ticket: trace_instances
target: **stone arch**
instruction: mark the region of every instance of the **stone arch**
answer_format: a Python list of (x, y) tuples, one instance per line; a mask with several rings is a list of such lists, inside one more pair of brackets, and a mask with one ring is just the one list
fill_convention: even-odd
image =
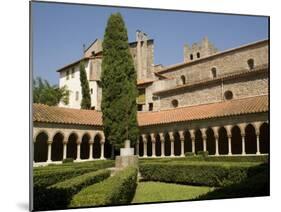
[(46, 131), (44, 129), (36, 134), (34, 146), (34, 161), (37, 162), (45, 162), (47, 161), (48, 147), (48, 141), (49, 137)]
[(93, 158), (100, 158), (101, 156), (101, 147), (102, 135), (100, 133), (96, 133), (94, 137), (93, 150)]
[(213, 129), (209, 127), (209, 129), (208, 127), (206, 131), (207, 141), (206, 139), (207, 145), (206, 143), (208, 153), (211, 155), (215, 155), (216, 150), (215, 145), (216, 145), (214, 133)]
[(67, 158), (71, 158), (76, 159), (77, 157), (77, 144), (79, 137), (77, 133), (75, 132), (71, 132), (69, 135), (68, 139), (67, 148)]
[(51, 160), (54, 161), (62, 161), (63, 159), (63, 150), (64, 134), (60, 131), (59, 131), (55, 133), (53, 137), (52, 143), (52, 147)]
[(90, 134), (88, 133), (84, 133), (83, 137), (82, 135), (80, 150), (80, 155), (81, 159), (88, 159), (89, 157), (89, 143), (91, 139)]
[(174, 135), (174, 155), (176, 156), (180, 156), (181, 154), (181, 145), (180, 136), (178, 132), (175, 132)]
[(257, 144), (255, 128), (252, 124), (248, 124), (245, 128), (245, 152), (248, 154), (256, 154), (257, 150)]
[(228, 154), (228, 140), (227, 131), (224, 127), (220, 127), (218, 131), (219, 138), (218, 139), (219, 154), (225, 155)]
[(144, 145), (142, 136), (139, 136), (139, 156), (143, 156), (144, 152), (144, 150), (143, 145)]
[(155, 138), (156, 143), (155, 145), (156, 151), (155, 149), (156, 156), (161, 156), (161, 143), (160, 136), (158, 133)]
[(184, 132), (184, 153), (188, 152), (192, 152), (192, 143), (191, 136), (189, 130), (188, 130)]
[(112, 146), (110, 142), (106, 139), (105, 138), (104, 147), (104, 157), (107, 158), (111, 158)]
[(260, 153), (265, 154), (265, 153), (269, 153), (269, 127), (268, 123), (264, 122), (266, 123), (263, 123), (260, 127)]
[(203, 142), (202, 133), (200, 129), (196, 129), (195, 134), (195, 153), (197, 154), (198, 151), (203, 151)]
[(182, 85), (186, 84), (186, 77), (183, 75), (181, 75), (181, 83)]
[(170, 137), (168, 133), (165, 133), (164, 139), (165, 137), (164, 141), (165, 140), (164, 144), (165, 148), (165, 154), (164, 152), (165, 156), (170, 156), (171, 154), (171, 142)]
[(147, 137), (147, 156), (152, 156), (152, 140), (150, 135), (145, 136)]
[(231, 144), (232, 154), (241, 154), (242, 152), (242, 141), (241, 132), (240, 128), (236, 125), (231, 128)]
[(251, 58), (247, 60), (248, 67), (250, 70), (254, 69), (255, 64), (254, 63), (254, 59)]

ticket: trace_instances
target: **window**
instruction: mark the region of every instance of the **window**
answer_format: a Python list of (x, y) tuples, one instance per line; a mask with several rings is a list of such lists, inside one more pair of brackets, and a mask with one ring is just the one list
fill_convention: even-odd
[(200, 58), (200, 54), (201, 53), (197, 52), (197, 58)]
[(149, 103), (149, 111), (153, 111), (153, 103)]
[(90, 92), (92, 95), (93, 93), (93, 89), (91, 87)]
[(232, 91), (228, 90), (229, 91), (225, 91), (224, 96), (226, 100), (230, 100), (233, 99), (233, 95)]
[(78, 101), (79, 99), (79, 93), (80, 92), (76, 91), (75, 96), (75, 100)]
[(250, 59), (247, 61), (248, 65), (248, 66), (250, 70), (254, 69), (254, 60), (252, 59)]
[(175, 100), (171, 100), (173, 101), (171, 102), (173, 107), (175, 108), (178, 107), (178, 100), (174, 99)]
[(74, 68), (72, 68), (71, 75), (71, 76), (73, 79), (75, 75), (75, 71)]
[(194, 55), (190, 54), (190, 60), (193, 60), (193, 56)]
[(91, 52), (92, 56), (95, 56), (95, 51), (93, 51)]
[(92, 105), (91, 110), (95, 110), (95, 106), (93, 106)]
[(66, 73), (66, 80), (70, 79), (69, 78), (69, 70), (67, 70)]
[(186, 84), (186, 79), (184, 75), (183, 76), (182, 74), (181, 79), (182, 84)]
[(142, 106), (143, 105), (139, 104), (136, 106), (138, 107), (138, 111), (142, 111)]
[(215, 67), (214, 66), (211, 70), (212, 74), (212, 77), (215, 78), (217, 77), (217, 71)]

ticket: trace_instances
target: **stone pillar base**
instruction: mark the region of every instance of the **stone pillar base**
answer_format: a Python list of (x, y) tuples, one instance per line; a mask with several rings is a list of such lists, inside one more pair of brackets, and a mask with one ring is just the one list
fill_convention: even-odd
[(138, 156), (134, 155), (130, 155), (132, 156), (117, 156), (115, 160), (115, 166), (117, 169), (121, 169), (126, 167), (129, 166), (134, 166), (138, 167)]

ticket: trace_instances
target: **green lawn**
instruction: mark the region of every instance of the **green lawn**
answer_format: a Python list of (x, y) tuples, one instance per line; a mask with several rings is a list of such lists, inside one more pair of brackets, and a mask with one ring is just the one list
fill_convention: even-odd
[(133, 203), (157, 202), (166, 201), (187, 200), (193, 199), (199, 196), (207, 193), (213, 190), (214, 189), (210, 187), (200, 186), (191, 186), (175, 184), (166, 183), (158, 182), (139, 182), (136, 191), (134, 198), (132, 202)]

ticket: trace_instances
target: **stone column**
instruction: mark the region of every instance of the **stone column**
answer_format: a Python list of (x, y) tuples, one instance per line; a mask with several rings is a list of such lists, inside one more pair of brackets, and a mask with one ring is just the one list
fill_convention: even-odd
[(89, 141), (89, 160), (93, 160), (93, 145), (94, 141)]
[(231, 132), (232, 126), (228, 125), (229, 126), (225, 126), (226, 132), (227, 130), (228, 144), (228, 155), (232, 155), (231, 140), (232, 136)]
[(63, 141), (63, 159), (66, 159), (67, 157), (67, 145), (68, 141)]
[(219, 128), (218, 127), (214, 127), (213, 129), (215, 140), (215, 155), (218, 156), (219, 154), (219, 146), (218, 142), (219, 136), (219, 131), (218, 133)]
[(146, 135), (142, 135), (143, 139), (143, 157), (147, 157), (147, 140)]
[(184, 131), (179, 131), (180, 140), (181, 144), (181, 152), (180, 156), (183, 157), (184, 157)]
[(262, 124), (262, 122), (257, 122), (252, 125), (255, 127), (256, 137), (256, 141), (257, 149), (256, 154), (259, 155), (260, 155), (260, 138), (259, 140), (260, 132), (260, 127)]
[(152, 157), (156, 157), (156, 144), (155, 146), (156, 142), (156, 139), (154, 133), (151, 134), (152, 149)]
[(161, 148), (161, 157), (165, 157), (165, 142), (164, 144), (165, 140), (163, 133), (160, 133), (159, 136), (160, 136)]
[(206, 144), (207, 140), (206, 142), (207, 138), (207, 134), (206, 133), (207, 129), (204, 128), (200, 131), (202, 132), (203, 146), (203, 151), (205, 151), (206, 153), (207, 149), (207, 142)]
[(81, 141), (78, 140), (77, 143), (77, 156), (76, 160), (79, 161), (81, 160), (80, 155), (80, 149)]
[(172, 157), (176, 156), (174, 154), (174, 137), (173, 132), (169, 132), (169, 134), (171, 145), (171, 152), (170, 156)]
[(196, 154), (195, 149), (195, 130), (191, 130), (190, 133), (192, 145), (192, 153)]
[(104, 156), (104, 145), (105, 141), (102, 140), (100, 143), (101, 149), (101, 154), (100, 159), (105, 159)]
[(240, 124), (239, 126), (241, 134), (242, 140), (242, 155), (246, 155), (245, 146), (245, 132), (246, 124)]
[(52, 162), (51, 158), (52, 146), (52, 141), (48, 141), (47, 144), (48, 144), (48, 148), (47, 161), (48, 163)]

